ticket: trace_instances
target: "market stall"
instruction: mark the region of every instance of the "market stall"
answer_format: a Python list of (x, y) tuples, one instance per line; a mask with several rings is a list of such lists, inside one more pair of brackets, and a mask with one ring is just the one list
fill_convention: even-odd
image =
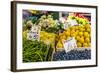
[(61, 12), (45, 11), (27, 10), (23, 10), (23, 62), (34, 62), (47, 61), (72, 60), (78, 60), (91, 59), (91, 14), (87, 13), (65, 12)]

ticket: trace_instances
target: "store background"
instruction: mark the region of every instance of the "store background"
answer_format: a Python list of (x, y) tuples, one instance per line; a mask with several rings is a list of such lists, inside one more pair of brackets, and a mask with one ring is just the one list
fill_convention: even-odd
[[(10, 50), (11, 50), (10, 47), (10, 33), (11, 35), (10, 30), (10, 16), (11, 18), (10, 13), (10, 7), (11, 9), (10, 5), (10, 1), (13, 1), (11, 0), (0, 0), (0, 73), (14, 73), (10, 71), (10, 53), (11, 55)], [(97, 67), (85, 68), (69, 69), (52, 70), (40, 71), (35, 71), (34, 73), (57, 73), (55, 72), (62, 73), (88, 73), (86, 72), (95, 73), (93, 72), (98, 73), (100, 72), (100, 65)], [(100, 7), (99, 3), (100, 4), (99, 0), (28, 0), (31, 1), (40, 2), (44, 2), (59, 3), (71, 4), (75, 4), (90, 5), (97, 5), (98, 7), (98, 11), (99, 11), (98, 13), (100, 12), (99, 7)], [(98, 45), (98, 56), (100, 55), (100, 48), (99, 50), (100, 45)], [(99, 18), (100, 14), (98, 14), (98, 20), (99, 21), (98, 24), (98, 28), (100, 28), (99, 22), (100, 24)], [(100, 63), (100, 57), (98, 57), (98, 63), (99, 65)], [(98, 43), (100, 43), (100, 38), (98, 38)], [(26, 73), (32, 73), (34, 72), (32, 71), (30, 72), (25, 72)], [(100, 34), (98, 34), (98, 37), (100, 37)], [(97, 30), (100, 31), (100, 29)], [(21, 72), (21, 73), (25, 73), (23, 72)], [(25, 0), (21, 0), (23, 1)], [(18, 73), (20, 73), (19, 71)]]

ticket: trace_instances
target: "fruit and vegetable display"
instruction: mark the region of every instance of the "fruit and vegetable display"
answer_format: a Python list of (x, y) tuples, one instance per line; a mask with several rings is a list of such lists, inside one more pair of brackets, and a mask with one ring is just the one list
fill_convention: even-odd
[(86, 60), (91, 59), (91, 20), (90, 22), (91, 16), (89, 18), (81, 14), (84, 14), (82, 13), (76, 13), (65, 12), (69, 15), (67, 15), (63, 17), (59, 16), (59, 12), (48, 11), (44, 11), (28, 10), (23, 10), (23, 33), (22, 31), (23, 39), (23, 62), (38, 62), (51, 61), (55, 61), (72, 60)]
[(56, 47), (59, 48), (63, 48), (63, 41), (69, 39), (71, 37), (75, 37), (77, 45), (77, 47), (90, 47), (91, 45), (91, 31), (90, 33), (91, 29), (90, 24), (87, 24), (83, 26), (74, 26), (70, 27), (67, 29), (62, 33), (60, 33), (56, 39), (57, 39), (57, 43)]

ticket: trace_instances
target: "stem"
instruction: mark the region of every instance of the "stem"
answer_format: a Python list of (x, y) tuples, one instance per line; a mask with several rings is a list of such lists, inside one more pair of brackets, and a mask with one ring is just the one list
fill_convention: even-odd
[(43, 60), (39, 53), (37, 52), (34, 53), (37, 54), (40, 58), (43, 63)]

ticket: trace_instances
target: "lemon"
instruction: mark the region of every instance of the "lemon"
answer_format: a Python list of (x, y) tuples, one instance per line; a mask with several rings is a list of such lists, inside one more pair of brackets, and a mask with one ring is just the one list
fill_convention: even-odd
[(75, 29), (75, 28), (76, 27), (72, 26), (68, 29), (72, 30)]
[(72, 30), (76, 30), (76, 26), (74, 26), (73, 25)]
[(86, 29), (90, 28), (90, 24), (86, 24), (85, 27)]
[(59, 41), (57, 44), (57, 48), (63, 48), (63, 44)]
[(83, 47), (88, 47), (88, 44), (87, 43), (83, 43)]
[(70, 36), (68, 36), (67, 35), (66, 40), (70, 38)]
[(78, 32), (75, 32), (75, 36), (79, 35), (78, 34)]
[(82, 44), (79, 42), (77, 42), (77, 46), (80, 47), (82, 47)]
[(87, 37), (85, 38), (89, 37), (89, 33), (88, 32), (84, 32), (84, 37)]
[(79, 32), (79, 30), (74, 31), (78, 34)]
[(91, 43), (88, 43), (88, 47), (91, 47)]
[(72, 36), (70, 37), (75, 37), (77, 35), (74, 33), (70, 35)]
[(79, 34), (78, 32), (79, 36), (83, 36), (83, 32), (79, 32)]
[(85, 42), (89, 43), (90, 41), (90, 39), (89, 38), (85, 38)]
[(86, 30), (89, 34), (91, 31), (91, 29), (89, 28)]
[(79, 31), (83, 31), (82, 32), (85, 30), (82, 26), (81, 28), (80, 26)]
[(75, 32), (74, 28), (72, 31), (71, 29), (71, 34), (75, 33)]
[(70, 32), (66, 31), (65, 34), (66, 36), (70, 36)]
[(78, 26), (75, 26), (75, 30), (78, 30)]
[(79, 41), (80, 40), (80, 36), (76, 36), (76, 40)]
[(80, 38), (79, 41), (80, 43), (84, 43), (84, 38)]
[(82, 38), (84, 39), (84, 36), (79, 37)]

